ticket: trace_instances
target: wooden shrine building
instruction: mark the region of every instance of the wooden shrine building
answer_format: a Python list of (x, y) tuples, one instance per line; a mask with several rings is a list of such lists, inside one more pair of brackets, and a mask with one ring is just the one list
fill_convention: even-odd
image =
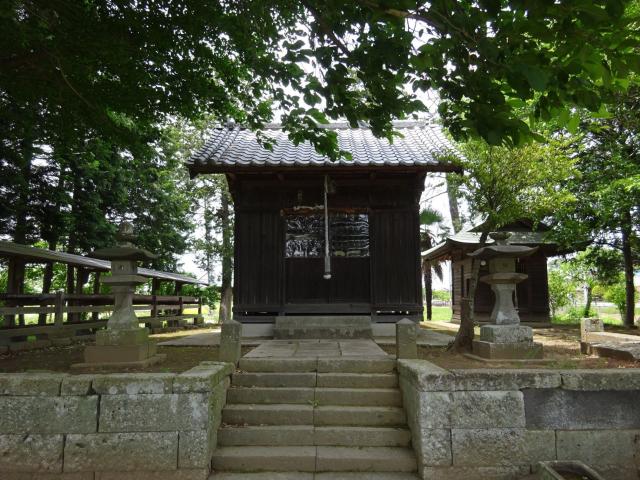
[(323, 126), (336, 132), (340, 148), (351, 153), (353, 159), (333, 161), (318, 154), (308, 141), (295, 146), (279, 126), (268, 127), (264, 133), (276, 143), (271, 151), (262, 147), (251, 130), (234, 126), (217, 128), (205, 146), (189, 160), (187, 165), (191, 175), (225, 173), (234, 202), (235, 221), (234, 240), (234, 319), (244, 323), (273, 323), (276, 317), (288, 315), (368, 315), (375, 322), (394, 322), (405, 315), (420, 320), (423, 311), (421, 287), (419, 233), (419, 203), (427, 172), (444, 172), (458, 170), (453, 164), (439, 161), (442, 156), (455, 153), (438, 126), (428, 122), (398, 122), (394, 125), (402, 135), (391, 142), (374, 136), (368, 127), (352, 128), (347, 123), (336, 123)]
[[(549, 228), (543, 224), (538, 224), (534, 231), (534, 226), (530, 221), (522, 220), (505, 226), (498, 230), (511, 232), (511, 237), (506, 241), (510, 244), (540, 247), (532, 256), (517, 260), (516, 266), (517, 272), (528, 274), (528, 278), (516, 286), (515, 305), (523, 322), (550, 322), (549, 294), (547, 272), (547, 257), (560, 254), (557, 244), (549, 239)], [(447, 260), (451, 261), (451, 291), (452, 319), (456, 322), (460, 320), (460, 300), (469, 294), (474, 259), (467, 255), (479, 248), (481, 226), (477, 226), (449, 237), (442, 243), (424, 252), (422, 257), (433, 264)], [(480, 322), (488, 322), (494, 303), (495, 296), (488, 284), (478, 281), (474, 303), (475, 319)], [(488, 273), (488, 266), (480, 266), (480, 276)], [(494, 240), (487, 238), (487, 244), (492, 244)]]

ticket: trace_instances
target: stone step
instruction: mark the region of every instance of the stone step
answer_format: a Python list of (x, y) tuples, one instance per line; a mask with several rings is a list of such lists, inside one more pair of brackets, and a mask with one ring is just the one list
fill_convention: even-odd
[(277, 471), (292, 472), (314, 472), (316, 464), (316, 447), (309, 446), (234, 446), (218, 448), (214, 453), (212, 459), (212, 466), (214, 470), (244, 472), (273, 472)]
[(382, 407), (332, 406), (318, 406), (313, 412), (313, 417), (314, 425), (321, 426), (374, 426), (381, 427), (402, 426), (406, 425), (406, 416), (404, 410), (398, 407)]
[(402, 406), (402, 399), (400, 390), (395, 388), (316, 388), (314, 399), (315, 404), (320, 406), (333, 405), (372, 406)]
[(314, 410), (312, 405), (274, 404), (227, 404), (222, 411), (222, 423), (230, 425), (313, 425)]
[(414, 474), (408, 473), (402, 473), (386, 472), (382, 473), (370, 472), (323, 472), (319, 473), (297, 472), (257, 472), (252, 473), (244, 472), (240, 473), (226, 472), (219, 472), (210, 476), (208, 480), (419, 480), (419, 477)]
[(347, 373), (318, 373), (316, 383), (317, 387), (342, 388), (396, 388), (398, 385), (398, 379), (396, 374), (390, 373), (375, 373), (369, 374)]
[(410, 445), (410, 431), (405, 428), (355, 427), (332, 426), (316, 427), (310, 425), (271, 425), (267, 426), (225, 426), (218, 431), (218, 446), (283, 446), (287, 445), (298, 446), (312, 445), (335, 446), (391, 446), (405, 447)]
[(357, 427), (337, 426), (316, 426), (314, 432), (314, 440), (316, 445), (321, 446), (378, 447), (409, 447), (411, 439), (411, 432), (406, 428)]
[(259, 472), (413, 472), (417, 470), (416, 459), (412, 451), (407, 448), (393, 447), (365, 447), (361, 448), (345, 447), (281, 446), (247, 446), (239, 447), (221, 447), (215, 451), (212, 460), (212, 466), (215, 471)]
[(276, 317), (274, 329), (274, 338), (279, 339), (311, 339), (334, 338), (338, 339), (371, 338), (372, 334), (371, 320), (370, 316), (346, 315), (337, 315), (333, 316), (282, 316)]
[(398, 447), (347, 447), (321, 446), (317, 448), (316, 472), (415, 472), (417, 468), (416, 457), (411, 449)]
[(227, 402), (231, 404), (303, 404), (308, 405), (314, 403), (315, 393), (315, 388), (287, 387), (233, 387), (228, 389), (227, 394)]
[(232, 385), (236, 386), (253, 387), (316, 387), (316, 373), (271, 373), (241, 372), (233, 375), (232, 380)]
[(245, 372), (288, 373), (300, 372), (341, 373), (390, 373), (395, 371), (396, 359), (389, 356), (373, 356), (365, 358), (346, 358), (342, 357), (330, 358), (265, 358), (253, 357), (240, 358), (239, 369)]

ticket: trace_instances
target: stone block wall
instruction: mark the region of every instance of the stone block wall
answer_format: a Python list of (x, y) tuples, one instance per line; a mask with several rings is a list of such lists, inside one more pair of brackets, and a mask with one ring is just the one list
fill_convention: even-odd
[(412, 442), (418, 458), (420, 474), (424, 480), (487, 480), (518, 479), (533, 472), (538, 462), (554, 460), (580, 460), (593, 467), (609, 480), (640, 480), (640, 370), (631, 369), (603, 370), (507, 370), (485, 369), (446, 370), (423, 360), (399, 360), (398, 365), (402, 395), (412, 434)]
[(198, 366), (181, 374), (167, 373), (138, 373), (74, 375), (51, 373), (0, 374), (0, 478), (4, 480), (117, 480), (175, 479), (180, 480), (206, 480), (210, 472), (211, 457), (217, 441), (216, 437), (232, 369), (231, 363), (204, 362)]

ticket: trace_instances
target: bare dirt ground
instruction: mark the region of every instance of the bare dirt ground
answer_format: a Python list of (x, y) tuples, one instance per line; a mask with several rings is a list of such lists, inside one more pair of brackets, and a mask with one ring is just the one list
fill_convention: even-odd
[[(471, 359), (461, 354), (441, 349), (421, 348), (419, 352), (420, 358), (430, 361), (444, 368), (540, 368), (563, 369), (590, 369), (613, 368), (640, 368), (640, 362), (626, 361), (580, 354), (580, 332), (578, 326), (559, 326), (547, 328), (534, 328), (534, 341), (542, 343), (544, 347), (544, 358), (549, 362), (542, 363), (534, 362), (484, 362)], [(606, 330), (635, 335), (639, 334), (639, 329), (626, 329), (622, 327), (611, 327), (607, 326)], [(454, 334), (455, 332), (442, 330), (442, 333)]]
[[(85, 344), (81, 343), (76, 343), (68, 346), (52, 347), (37, 350), (5, 354), (0, 356), (0, 372), (51, 371), (82, 373), (90, 372), (92, 370), (72, 370), (70, 365), (83, 362), (83, 352)], [(203, 361), (216, 361), (218, 357), (218, 346), (208, 347), (158, 347), (158, 352), (167, 356), (166, 360), (156, 365), (143, 369), (136, 369), (130, 371), (159, 372), (180, 372), (188, 370)], [(192, 329), (181, 331), (152, 335), (153, 340), (160, 341), (211, 331), (211, 329)], [(251, 348), (243, 348), (243, 354)], [(117, 371), (126, 371), (119, 367)]]
[[(471, 359), (461, 354), (448, 351), (443, 348), (420, 347), (419, 356), (444, 368), (549, 368), (554, 369), (591, 368), (640, 368), (640, 363), (581, 355), (579, 344), (579, 328), (575, 326), (556, 326), (551, 328), (535, 329), (535, 340), (544, 344), (545, 358), (551, 360), (543, 364), (537, 363), (511, 363), (483, 362)], [(71, 364), (82, 362), (84, 344), (79, 343), (67, 346), (53, 347), (37, 350), (0, 355), (0, 372), (18, 372), (39, 370), (83, 373), (89, 370), (71, 370)], [(159, 352), (168, 355), (164, 362), (139, 371), (156, 372), (181, 372), (189, 369), (203, 361), (214, 361), (218, 359), (218, 346), (208, 346), (206, 347), (158, 347)], [(212, 331), (209, 329), (192, 329), (151, 336), (159, 341)], [(627, 330), (607, 327), (607, 330), (638, 335), (638, 330)], [(392, 345), (382, 347), (389, 353), (394, 353), (396, 348)], [(249, 351), (253, 347), (243, 347), (243, 354)], [(456, 332), (441, 330), (451, 336)]]

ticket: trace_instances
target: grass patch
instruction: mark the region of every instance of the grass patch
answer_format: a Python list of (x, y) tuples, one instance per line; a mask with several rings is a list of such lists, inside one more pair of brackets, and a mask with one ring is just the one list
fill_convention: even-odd
[[(450, 306), (433, 306), (432, 309), (432, 321), (437, 322), (450, 322), (452, 317), (452, 311)], [(426, 309), (424, 315), (424, 321), (427, 321), (426, 314)]]

